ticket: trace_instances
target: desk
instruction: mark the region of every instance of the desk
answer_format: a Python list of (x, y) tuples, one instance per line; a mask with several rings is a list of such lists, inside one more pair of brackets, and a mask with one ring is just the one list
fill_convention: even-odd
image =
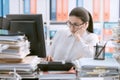
[[(118, 63), (117, 62), (114, 58), (107, 58), (104, 60), (95, 60), (91, 58), (83, 58), (85, 59), (81, 59), (79, 62), (81, 66), (81, 67), (80, 71), (77, 71), (78, 76), (69, 74), (49, 74), (39, 75), (39, 79), (42, 80), (57, 80), (55, 79), (60, 80), (78, 80), (76, 79), (80, 80), (78, 79), (83, 80), (97, 80), (95, 79), (100, 80), (120, 80), (120, 73), (119, 75), (120, 64)], [(99, 75), (86, 75), (88, 76), (84, 75), (80, 75), (83, 74), (82, 72), (81, 74), (82, 70), (86, 70), (86, 69), (90, 70), (93, 69), (92, 71), (94, 72), (94, 68), (100, 72), (98, 73), (97, 74)], [(103, 70), (105, 69), (106, 71), (106, 68), (109, 73), (109, 69), (112, 69), (114, 72), (114, 70), (117, 72), (113, 73), (113, 72), (106, 74), (106, 72), (101, 73), (101, 71), (99, 71), (99, 68)], [(100, 75), (98, 74), (100, 73)]]
[[(45, 74), (41, 73), (43, 71), (40, 71), (39, 74), (38, 73), (36, 77), (31, 79), (29, 78), (30, 79), (26, 78), (22, 79), (23, 80), (57, 80), (55, 79), (60, 80), (77, 80), (78, 79), (85, 80), (85, 77), (86, 78), (86, 80), (90, 80), (88, 79), (89, 78), (92, 78), (90, 79), (94, 80), (94, 78), (98, 78), (98, 80), (101, 78), (101, 80), (104, 78), (104, 80), (120, 80), (119, 77), (120, 77), (119, 74), (120, 76), (119, 72), (113, 76), (109, 75), (105, 76), (88, 76), (90, 75), (86, 76), (83, 76), (74, 74), (70, 74), (66, 73), (64, 75), (64, 72), (60, 74), (56, 73), (52, 74), (54, 73), (51, 74), (51, 71), (49, 74)], [(92, 59), (87, 59), (87, 61), (88, 63), (86, 63), (82, 64), (81, 60), (80, 62), (84, 67), (85, 68), (84, 64), (87, 64), (87, 68), (93, 68), (91, 67), (90, 66), (91, 64), (93, 67), (92, 62), (93, 64), (93, 59), (91, 60)], [(120, 65), (114, 62), (112, 62), (112, 65), (111, 66), (111, 67), (118, 68), (120, 67)], [(114, 60), (110, 59), (105, 60), (109, 62), (111, 61), (116, 61), (113, 59)], [(108, 65), (111, 64), (111, 63), (109, 63), (105, 62), (106, 66), (110, 66)], [(81, 72), (83, 71), (81, 71), (78, 73), (76, 74), (83, 74)], [(103, 64), (104, 62), (103, 60), (102, 65), (103, 66), (105, 65)], [(83, 62), (86, 62), (84, 59)], [(97, 65), (95, 64), (94, 63), (95, 66), (94, 67)], [(100, 63), (99, 66), (101, 66)], [(87, 79), (86, 77), (89, 77)], [(97, 62), (99, 62), (98, 60)], [(100, 62), (101, 64), (101, 61)], [(89, 67), (88, 65), (89, 64)]]

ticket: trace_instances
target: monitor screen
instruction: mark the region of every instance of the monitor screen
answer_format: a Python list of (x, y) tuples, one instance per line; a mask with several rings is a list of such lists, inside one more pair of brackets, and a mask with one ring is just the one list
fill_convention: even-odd
[(44, 37), (43, 22), (42, 15), (40, 14), (10, 14), (6, 16), (7, 22), (8, 22), (8, 26), (7, 26), (9, 31), (12, 33), (16, 33), (20, 32), (25, 34), (27, 36), (28, 40), (30, 43), (30, 55), (36, 55), (40, 57), (46, 57), (45, 41)]

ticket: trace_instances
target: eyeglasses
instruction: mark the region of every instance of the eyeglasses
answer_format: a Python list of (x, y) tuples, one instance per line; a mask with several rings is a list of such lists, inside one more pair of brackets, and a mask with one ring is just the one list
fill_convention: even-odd
[(78, 28), (84, 24), (85, 23), (80, 24), (76, 24), (76, 23), (73, 24), (69, 21), (65, 22), (67, 23), (68, 27), (72, 27), (71, 26), (75, 28)]

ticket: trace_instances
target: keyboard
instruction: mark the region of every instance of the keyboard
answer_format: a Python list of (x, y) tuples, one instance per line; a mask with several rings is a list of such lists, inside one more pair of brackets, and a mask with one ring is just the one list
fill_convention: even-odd
[(38, 64), (39, 69), (42, 71), (67, 71), (71, 69), (74, 65), (73, 63), (69, 62), (58, 62), (54, 61), (56, 62), (43, 62)]

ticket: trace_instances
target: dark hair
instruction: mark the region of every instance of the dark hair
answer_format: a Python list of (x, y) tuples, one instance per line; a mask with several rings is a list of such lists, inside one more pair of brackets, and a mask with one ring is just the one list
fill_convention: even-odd
[(72, 10), (69, 15), (70, 16), (75, 16), (79, 18), (84, 22), (89, 22), (89, 24), (87, 30), (89, 32), (93, 33), (93, 22), (91, 14), (84, 8), (82, 7), (77, 7), (73, 9)]

